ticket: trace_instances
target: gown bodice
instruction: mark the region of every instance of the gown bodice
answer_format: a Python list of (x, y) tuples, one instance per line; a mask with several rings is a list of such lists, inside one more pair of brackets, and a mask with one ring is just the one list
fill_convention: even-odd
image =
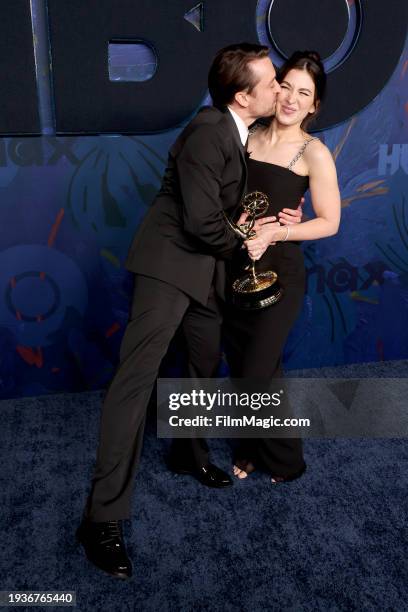
[(257, 160), (250, 157), (247, 161), (248, 172), (247, 193), (255, 191), (260, 191), (267, 195), (270, 203), (267, 211), (263, 216), (268, 216), (275, 215), (284, 208), (297, 208), (303, 195), (309, 187), (309, 177), (300, 175), (285, 167)]
[[(309, 186), (309, 177), (300, 175), (294, 172), (290, 168), (254, 159), (249, 156), (247, 158), (248, 177), (246, 195), (254, 191), (259, 191), (267, 195), (269, 202), (269, 208), (260, 216), (275, 216), (284, 208), (296, 209)], [(299, 279), (304, 276), (303, 254), (299, 242), (289, 241), (279, 242), (270, 246), (255, 266), (258, 271), (273, 269), (281, 274), (282, 278), (295, 276)], [(241, 249), (234, 258), (231, 270), (233, 277), (241, 275), (243, 269), (249, 262), (246, 250)], [(304, 145), (289, 166), (301, 156), (309, 141)]]

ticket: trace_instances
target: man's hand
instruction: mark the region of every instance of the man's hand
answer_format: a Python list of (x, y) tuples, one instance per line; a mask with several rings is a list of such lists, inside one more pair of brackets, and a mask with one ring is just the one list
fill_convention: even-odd
[(257, 220), (256, 220), (254, 228), (255, 231), (265, 224), (274, 222), (278, 220), (280, 224), (283, 225), (288, 225), (297, 223), (301, 223), (303, 213), (302, 212), (302, 207), (305, 201), (303, 196), (300, 201), (299, 205), (297, 209), (284, 208), (283, 210), (278, 212), (278, 219), (274, 216), (268, 217), (263, 217)]
[[(302, 196), (297, 209), (293, 209), (285, 208), (278, 213), (278, 218), (275, 216), (263, 217), (256, 220), (253, 228), (257, 235), (252, 241), (245, 241), (245, 245), (251, 258), (255, 259), (259, 259), (266, 250), (268, 246), (277, 244), (273, 240), (276, 231), (279, 226), (289, 225), (302, 222), (302, 207), (305, 201)], [(242, 213), (237, 223), (239, 225), (246, 222), (247, 217), (247, 213)], [(263, 233), (263, 229), (268, 231)]]
[(244, 212), (242, 212), (237, 222), (237, 225), (240, 226), (240, 225), (245, 223), (247, 219), (248, 215), (248, 213)]
[(302, 207), (304, 203), (304, 198), (301, 199), (300, 203), (297, 209), (284, 208), (283, 210), (278, 213), (279, 222), (283, 225), (288, 225), (298, 223), (300, 223), (302, 219)]

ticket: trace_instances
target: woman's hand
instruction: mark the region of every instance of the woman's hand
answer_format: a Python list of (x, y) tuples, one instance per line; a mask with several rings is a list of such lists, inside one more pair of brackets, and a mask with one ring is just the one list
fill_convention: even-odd
[(285, 233), (285, 229), (281, 226), (279, 222), (269, 222), (258, 226), (256, 229), (256, 236), (253, 238), (244, 242), (249, 254), (250, 258), (254, 260), (259, 260), (270, 245), (275, 244), (278, 240), (282, 239)]

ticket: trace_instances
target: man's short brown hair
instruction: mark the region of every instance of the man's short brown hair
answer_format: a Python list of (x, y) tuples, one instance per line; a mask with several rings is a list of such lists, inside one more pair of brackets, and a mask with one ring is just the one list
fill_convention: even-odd
[(249, 65), (250, 62), (257, 59), (268, 57), (269, 50), (266, 46), (248, 43), (241, 43), (228, 46), (220, 50), (215, 57), (210, 69), (208, 79), (208, 84), (211, 97), (215, 106), (220, 107), (224, 107), (233, 102), (235, 94), (240, 91), (247, 91), (250, 93), (257, 84), (258, 80)]

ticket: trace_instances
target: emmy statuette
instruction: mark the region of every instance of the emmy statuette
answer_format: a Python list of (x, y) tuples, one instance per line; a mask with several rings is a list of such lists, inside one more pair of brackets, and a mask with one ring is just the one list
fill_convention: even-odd
[[(238, 308), (250, 310), (261, 309), (278, 302), (281, 298), (283, 294), (283, 290), (279, 283), (277, 273), (271, 270), (257, 273), (255, 266), (255, 260), (252, 260), (250, 271), (239, 277), (233, 282), (231, 294), (232, 302)], [(269, 200), (267, 195), (259, 191), (255, 191), (247, 194), (241, 203), (241, 207), (248, 216), (246, 222), (238, 226), (225, 215), (225, 217), (228, 227), (243, 240), (249, 240), (255, 237), (256, 233), (254, 230), (255, 220), (266, 212), (269, 206)]]

